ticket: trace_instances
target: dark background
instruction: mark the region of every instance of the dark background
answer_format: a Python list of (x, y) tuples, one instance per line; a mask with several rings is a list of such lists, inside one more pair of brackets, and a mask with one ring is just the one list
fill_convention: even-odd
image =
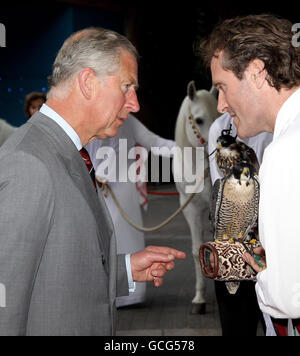
[(210, 89), (210, 76), (203, 68), (200, 60), (195, 51), (195, 46), (200, 39), (211, 31), (214, 25), (223, 19), (237, 15), (256, 14), (266, 12), (276, 14), (290, 19), (293, 23), (300, 22), (300, 15), (291, 3), (241, 2), (223, 1), (192, 1), (170, 2), (161, 0), (146, 1), (122, 0), (71, 0), (49, 1), (17, 2), (13, 1), (8, 2), (2, 1), (0, 7), (0, 22), (6, 26), (6, 48), (0, 48), (0, 117), (17, 126), (25, 122), (23, 106), (25, 95), (32, 91), (47, 91), (47, 78), (51, 72), (51, 67), (56, 55), (64, 40), (74, 31), (90, 26), (100, 26), (115, 30), (127, 36), (137, 48), (141, 56), (139, 73), (140, 89), (138, 94), (141, 106), (141, 110), (136, 116), (153, 131), (167, 138), (173, 138), (176, 119), (182, 101), (186, 94), (187, 83), (191, 80), (195, 80), (198, 88)]

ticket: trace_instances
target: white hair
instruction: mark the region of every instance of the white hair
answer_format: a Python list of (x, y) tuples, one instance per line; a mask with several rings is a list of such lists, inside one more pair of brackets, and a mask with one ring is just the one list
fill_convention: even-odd
[(47, 97), (56, 96), (62, 98), (68, 95), (70, 89), (70, 85), (73, 81), (76, 75), (84, 68), (91, 68), (94, 72), (98, 80), (102, 80), (105, 76), (116, 74), (120, 67), (121, 50), (131, 53), (138, 60), (138, 54), (136, 49), (127, 38), (113, 31), (100, 28), (91, 27), (77, 32), (73, 34), (66, 40), (58, 53), (53, 66), (53, 71), (51, 77), (49, 77), (49, 84), (50, 88)]

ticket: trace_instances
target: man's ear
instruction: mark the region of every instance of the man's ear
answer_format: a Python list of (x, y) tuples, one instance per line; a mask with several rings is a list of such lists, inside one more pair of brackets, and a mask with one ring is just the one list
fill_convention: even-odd
[(82, 94), (88, 101), (92, 98), (93, 94), (95, 91), (96, 78), (94, 72), (91, 68), (85, 68), (80, 71), (80, 72), (77, 77), (79, 87)]
[(262, 60), (258, 59), (253, 59), (249, 64), (247, 70), (252, 82), (254, 83), (257, 88), (257, 89), (261, 89), (267, 78), (267, 72), (265, 68), (265, 64)]

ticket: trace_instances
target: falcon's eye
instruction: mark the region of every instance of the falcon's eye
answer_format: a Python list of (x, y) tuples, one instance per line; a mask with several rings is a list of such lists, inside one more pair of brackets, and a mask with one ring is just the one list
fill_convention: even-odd
[(201, 118), (196, 118), (195, 121), (198, 125), (203, 125), (204, 124), (204, 120)]

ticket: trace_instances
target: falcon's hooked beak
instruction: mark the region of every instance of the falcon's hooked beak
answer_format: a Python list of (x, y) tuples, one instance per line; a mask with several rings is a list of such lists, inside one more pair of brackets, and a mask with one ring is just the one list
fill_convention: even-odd
[(247, 167), (245, 168), (244, 168), (242, 173), (241, 176), (242, 179), (242, 176), (246, 177), (247, 182), (246, 183), (247, 188), (250, 185), (249, 180), (251, 176), (251, 173), (249, 168)]

